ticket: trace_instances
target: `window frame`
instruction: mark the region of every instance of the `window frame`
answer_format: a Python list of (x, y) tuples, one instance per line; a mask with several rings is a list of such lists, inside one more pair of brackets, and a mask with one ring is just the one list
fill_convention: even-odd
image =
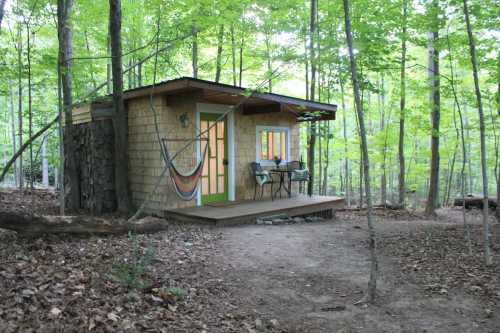
[(287, 159), (283, 159), (281, 163), (282, 164), (289, 162), (291, 149), (290, 144), (291, 140), (290, 135), (290, 128), (285, 126), (256, 125), (256, 157), (255, 161), (263, 166), (275, 166), (274, 160), (261, 160), (261, 142), (260, 137), (262, 131), (267, 131), (284, 132), (286, 137), (285, 142), (286, 147), (285, 147)]

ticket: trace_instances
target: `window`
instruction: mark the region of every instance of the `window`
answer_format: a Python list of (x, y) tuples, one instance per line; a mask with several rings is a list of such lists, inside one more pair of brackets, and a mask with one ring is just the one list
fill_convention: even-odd
[(256, 135), (257, 142), (256, 143), (256, 161), (262, 164), (274, 164), (274, 156), (280, 157), (285, 163), (289, 158), (289, 151), (290, 147), (289, 142), (289, 128), (285, 127), (263, 126), (257, 126)]

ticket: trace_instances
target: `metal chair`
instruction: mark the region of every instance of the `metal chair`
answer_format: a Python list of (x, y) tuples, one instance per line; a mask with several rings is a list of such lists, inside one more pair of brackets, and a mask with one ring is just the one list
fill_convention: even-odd
[(256, 162), (252, 162), (250, 165), (250, 170), (252, 177), (255, 181), (254, 186), (254, 195), (253, 200), (256, 200), (257, 186), (260, 186), (261, 192), (260, 198), (263, 199), (264, 186), (270, 184), (271, 190), (271, 199), (274, 200), (273, 193), (273, 185), (275, 182), (272, 177), (270, 173), (266, 170), (264, 170), (260, 164)]
[(289, 187), (291, 190), (291, 186), (292, 182), (298, 182), (299, 184), (299, 193), (302, 193), (303, 185), (306, 182), (310, 181), (310, 174), (307, 168), (304, 168), (303, 163), (304, 162), (298, 161), (289, 161), (291, 162), (287, 162), (287, 170), (290, 171), (289, 176)]

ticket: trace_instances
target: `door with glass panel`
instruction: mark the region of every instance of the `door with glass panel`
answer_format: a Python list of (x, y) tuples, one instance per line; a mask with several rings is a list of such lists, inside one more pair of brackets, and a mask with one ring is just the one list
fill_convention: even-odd
[[(226, 119), (219, 121), (215, 124), (216, 120), (220, 117), (220, 114), (200, 113), (200, 130), (202, 133), (209, 128), (211, 129), (203, 137), (208, 139), (209, 146), (207, 150), (207, 154), (204, 165), (201, 182), (202, 204), (217, 201), (224, 201), (228, 199), (227, 190), (228, 186), (227, 167), (228, 163), (227, 156), (227, 128)], [(201, 141), (202, 146), (200, 151), (203, 152), (206, 141)]]

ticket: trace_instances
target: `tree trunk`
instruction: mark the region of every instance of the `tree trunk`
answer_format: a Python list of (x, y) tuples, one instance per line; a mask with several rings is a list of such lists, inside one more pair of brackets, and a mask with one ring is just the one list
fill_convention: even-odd
[(223, 45), (224, 29), (224, 25), (220, 25), (218, 35), (217, 57), (216, 60), (216, 67), (215, 82), (219, 82), (220, 81), (222, 66), (222, 57)]
[(65, 117), (64, 138), (64, 151), (66, 156), (64, 173), (65, 177), (64, 185), (66, 198), (65, 197), (66, 207), (70, 210), (76, 210), (80, 208), (80, 192), (77, 163), (75, 159), (74, 127), (72, 120), (72, 106), (73, 102), (72, 95), (72, 76), (71, 72), (72, 62), (72, 31), (69, 18), (72, 8), (73, 0), (58, 0), (58, 22), (59, 44), (59, 64), (61, 72), (61, 82), (63, 102), (63, 108)]
[(479, 85), (477, 60), (476, 55), (475, 44), (469, 17), (469, 12), (467, 2), (467, 0), (463, 0), (463, 9), (466, 23), (470, 53), (470, 57), (472, 65), (476, 99), (477, 103), (479, 117), (480, 135), (481, 157), (482, 183), (484, 201), (483, 206), (483, 221), (484, 253), (485, 265), (492, 265), (492, 259), (490, 245), (490, 235), (488, 217), (489, 212), (488, 203), (488, 179), (486, 157), (485, 126), (481, 93)]
[(232, 67), (233, 85), (235, 86), (237, 85), (237, 81), (236, 62), (236, 44), (235, 37), (234, 24), (231, 24), (230, 30), (231, 40), (231, 47), (232, 63)]
[(196, 78), (198, 77), (198, 39), (197, 28), (195, 24), (193, 24), (192, 27), (192, 33), (193, 37), (192, 46), (192, 67), (193, 77)]
[[(344, 156), (345, 182), (345, 192), (347, 207), (351, 207), (351, 199), (350, 192), (351, 194), (350, 177), (348, 151), (347, 131), (346, 116), (346, 105), (345, 101), (344, 82), (342, 77), (339, 78), (341, 97), (342, 108), (343, 128), (344, 146), (344, 150), (345, 158)], [(339, 75), (341, 75), (340, 68), (339, 69)]]
[[(314, 39), (317, 26), (316, 21), (317, 13), (317, 0), (311, 0), (310, 27), (310, 42), (309, 49), (310, 53), (311, 71), (311, 75), (310, 90), (309, 99), (314, 100), (315, 98), (315, 86), (316, 70), (315, 49)], [(315, 162), (316, 129), (316, 120), (311, 122), (309, 137), (308, 154), (308, 167), (310, 175), (310, 179), (308, 183), (308, 194), (310, 197), (313, 193), (314, 186)]]
[(42, 143), (42, 182), (44, 187), (47, 188), (49, 187), (49, 167), (47, 155), (47, 142), (48, 138), (45, 138)]
[[(13, 85), (9, 78), (8, 84), (9, 82), (10, 102), (10, 111), (11, 131), (12, 145), (13, 151), (12, 149), (14, 155), (15, 154), (17, 150), (16, 133), (15, 116), (14, 103), (14, 96)], [(15, 185), (17, 188), (19, 181), (19, 172), (17, 160), (14, 164), (14, 179)]]
[[(430, 180), (425, 212), (429, 216), (436, 216), (435, 210), (438, 206), (439, 184), (439, 168), (440, 164), (439, 147), (440, 108), (440, 89), (439, 52), (435, 47), (439, 36), (438, 33), (437, 23), (434, 30), (434, 31), (428, 33), (429, 40), (428, 44), (429, 64), (430, 97), (432, 130), (431, 135), (431, 153), (430, 176)], [(436, 15), (435, 19), (437, 20), (437, 1), (433, 1), (433, 10), (436, 11)]]
[[(497, 200), (496, 217), (499, 222), (500, 222), (500, 166), (497, 166)], [(500, 82), (498, 82), (497, 87), (497, 93), (496, 97), (497, 107), (497, 115), (500, 119)], [(498, 70), (497, 77), (500, 78), (500, 60), (498, 63)], [(496, 152), (498, 158), (498, 156), (500, 147), (497, 147), (497, 151)]]
[(380, 84), (378, 98), (379, 107), (380, 113), (380, 130), (384, 135), (384, 144), (382, 154), (383, 154), (382, 159), (381, 171), (382, 173), (380, 181), (381, 193), (381, 205), (385, 207), (387, 203), (387, 173), (386, 169), (387, 151), (387, 147), (388, 135), (385, 124), (385, 118), (386, 114), (385, 109), (385, 91), (384, 78), (382, 74)]
[[(108, 95), (112, 93), (112, 66), (111, 61), (112, 63), (112, 57), (107, 60), (106, 68), (107, 82), (106, 80), (107, 93)], [(111, 56), (111, 42), (109, 32), (108, 30), (107, 43), (107, 52), (108, 56)]]
[(4, 15), (4, 11), (6, 0), (0, 0), (0, 30), (1, 32), (1, 27)]
[(128, 213), (131, 208), (128, 187), (128, 157), (127, 148), (128, 150), (127, 139), (128, 125), (125, 107), (123, 99), (123, 84), (121, 34), (121, 0), (109, 0), (110, 7), (109, 20), (109, 32), (111, 39), (112, 69), (113, 85), (113, 103), (115, 114), (113, 118), (113, 123), (115, 138), (115, 186), (117, 201), (118, 211), (122, 213)]
[(350, 63), (351, 75), (352, 82), (355, 101), (356, 111), (359, 123), (363, 156), (363, 161), (367, 209), (367, 218), (369, 233), (369, 244), (371, 264), (370, 275), (368, 286), (368, 299), (371, 303), (375, 301), (378, 269), (378, 262), (376, 252), (376, 237), (373, 224), (372, 209), (372, 202), (370, 182), (370, 168), (368, 152), (368, 148), (363, 111), (359, 91), (359, 86), (356, 68), (356, 61), (354, 56), (350, 17), (349, 12), (349, 0), (343, 0), (343, 4), (345, 16), (345, 24), (346, 38), (348, 46)]
[(399, 167), (398, 190), (399, 195), (398, 198), (398, 204), (403, 208), (405, 204), (405, 164), (404, 148), (405, 128), (405, 115), (406, 93), (406, 83), (405, 79), (406, 73), (405, 66), (406, 68), (406, 55), (407, 47), (406, 49), (407, 29), (407, 1), (403, 0), (403, 20), (401, 42), (402, 43), (400, 83), (400, 110), (399, 133), (399, 143), (398, 147)]
[(25, 236), (36, 237), (45, 234), (71, 234), (94, 235), (121, 234), (130, 232), (139, 233), (149, 233), (158, 231), (168, 229), (169, 225), (167, 221), (161, 219), (148, 217), (143, 219), (131, 221), (116, 221), (111, 223), (109, 220), (105, 219), (86, 216), (45, 216), (31, 215), (14, 212), (10, 212), (0, 211), (0, 228), (6, 229), (14, 231)]
[[(22, 70), (23, 66), (22, 57), (22, 50), (23, 46), (22, 41), (22, 27), (19, 23), (18, 32), (18, 42), (17, 47), (18, 55), (18, 135), (20, 145), (23, 141), (23, 98), (22, 75)], [(23, 190), (24, 184), (24, 179), (23, 156), (21, 152), (19, 159), (19, 189)]]
[(273, 71), (272, 66), (272, 62), (270, 44), (270, 37), (268, 32), (266, 30), (265, 37), (266, 52), (267, 64), (267, 73), (266, 77), (268, 78), (268, 92), (272, 92), (272, 73)]
[(240, 46), (239, 51), (239, 85), (241, 88), (242, 84), (243, 68), (243, 53), (244, 39), (243, 34), (242, 34)]
[[(33, 123), (32, 100), (32, 84), (31, 61), (31, 33), (30, 29), (29, 24), (26, 24), (27, 42), (27, 58), (28, 80), (28, 133), (29, 137), (32, 137), (33, 131)], [(34, 174), (33, 153), (33, 144), (31, 143), (29, 147), (30, 167), (29, 180), (30, 190), (33, 191), (34, 183), (34, 177), (33, 172)]]

